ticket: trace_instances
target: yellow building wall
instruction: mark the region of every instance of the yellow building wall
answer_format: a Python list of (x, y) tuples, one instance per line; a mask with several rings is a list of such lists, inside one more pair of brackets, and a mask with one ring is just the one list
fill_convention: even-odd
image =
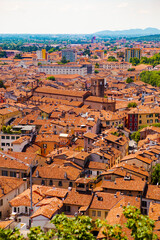
[(144, 125), (149, 125), (153, 124), (158, 123), (158, 115), (157, 117), (155, 113), (151, 114), (153, 113), (149, 114), (151, 113), (146, 113), (144, 114), (138, 114), (138, 127), (140, 127)]
[[(106, 217), (108, 214), (109, 210), (105, 210), (93, 209), (89, 209), (89, 217), (92, 218), (93, 221), (96, 221), (96, 219), (101, 219), (102, 220), (106, 219)], [(93, 216), (93, 210), (95, 214), (94, 215), (96, 216)], [(99, 214), (100, 212), (100, 216)]]
[(45, 59), (46, 59), (46, 49), (42, 49), (42, 58)]

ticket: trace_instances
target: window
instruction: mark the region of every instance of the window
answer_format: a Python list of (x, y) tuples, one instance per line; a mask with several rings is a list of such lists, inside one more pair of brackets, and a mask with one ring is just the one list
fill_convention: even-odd
[(106, 125), (109, 125), (109, 121), (106, 121)]
[(45, 181), (43, 179), (41, 182), (41, 185), (45, 185)]
[(149, 120), (147, 120), (147, 123), (149, 123)]
[(6, 139), (10, 139), (10, 136), (6, 136)]
[(109, 212), (105, 212), (105, 219), (107, 217), (108, 213)]
[(5, 139), (5, 136), (1, 136), (1, 139)]
[(150, 119), (152, 116), (153, 118), (153, 114), (149, 114)]
[(53, 181), (51, 180), (50, 179), (49, 185), (52, 186), (53, 185)]
[(94, 209), (92, 212), (92, 216), (95, 217), (96, 215), (96, 211)]
[(146, 201), (142, 201), (142, 207), (147, 207), (147, 202)]
[(69, 182), (69, 187), (72, 187), (73, 185), (73, 183), (71, 182)]
[(97, 216), (100, 217), (101, 217), (101, 211), (97, 211)]
[(11, 139), (14, 140), (15, 140), (15, 136), (11, 136)]
[(6, 143), (6, 146), (10, 146), (10, 143)]
[(19, 139), (19, 136), (16, 136), (16, 139)]
[(159, 116), (158, 112), (156, 115), (155, 113), (155, 117), (159, 117)]
[(47, 148), (47, 144), (43, 144), (43, 148)]
[(10, 172), (10, 177), (16, 177), (16, 172)]
[(3, 206), (3, 199), (1, 199), (0, 202), (0, 206)]
[(65, 210), (66, 212), (70, 212), (70, 206), (65, 206)]
[(1, 146), (5, 146), (5, 143), (2, 143)]
[(143, 121), (139, 120), (139, 124), (143, 123), (141, 122)]
[(150, 119), (150, 123), (153, 123), (153, 119)]
[(19, 213), (19, 212), (19, 206), (17, 210), (18, 210), (17, 212)]
[(15, 206), (14, 208), (14, 212), (16, 212), (17, 211)]
[(58, 186), (62, 186), (62, 181), (59, 181)]
[(26, 178), (26, 173), (21, 173), (22, 178)]
[(0, 212), (0, 220), (2, 217), (2, 212)]
[(141, 118), (141, 115), (138, 117)]
[(158, 119), (155, 119), (155, 123), (158, 123)]
[(2, 176), (8, 176), (8, 171), (2, 170)]
[(29, 208), (25, 207), (25, 213), (28, 213), (28, 209)]

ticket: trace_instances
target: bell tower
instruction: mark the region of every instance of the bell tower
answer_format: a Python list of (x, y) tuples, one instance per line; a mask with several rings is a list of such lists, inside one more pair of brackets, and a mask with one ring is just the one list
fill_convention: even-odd
[(92, 96), (102, 97), (103, 99), (104, 95), (104, 79), (102, 78), (91, 78), (91, 90)]

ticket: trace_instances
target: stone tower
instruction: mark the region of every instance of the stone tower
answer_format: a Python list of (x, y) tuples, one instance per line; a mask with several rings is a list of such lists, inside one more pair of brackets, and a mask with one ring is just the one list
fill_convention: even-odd
[(104, 79), (102, 78), (92, 78), (91, 81), (91, 90), (92, 96), (103, 97), (104, 97)]

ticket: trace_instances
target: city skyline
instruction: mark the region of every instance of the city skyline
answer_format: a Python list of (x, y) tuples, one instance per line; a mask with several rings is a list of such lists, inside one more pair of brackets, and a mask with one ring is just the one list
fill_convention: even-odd
[(47, 1), (37, 0), (0, 0), (0, 23), (1, 21), (0, 33), (21, 33), (64, 34), (66, 33), (71, 34), (83, 34), (106, 30), (124, 30), (128, 29), (154, 27), (159, 29), (159, 23), (160, 19), (158, 11), (160, 6), (160, 2), (157, 0), (125, 0), (127, 1), (114, 0), (111, 2), (108, 0), (81, 0), (81, 3), (77, 0), (45, 0)]

